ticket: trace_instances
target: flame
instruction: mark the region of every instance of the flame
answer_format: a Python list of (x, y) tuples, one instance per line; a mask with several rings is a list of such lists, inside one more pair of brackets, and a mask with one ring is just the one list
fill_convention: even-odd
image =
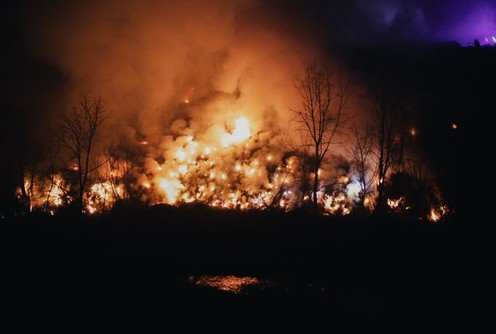
[(183, 187), (181, 183), (176, 179), (172, 178), (173, 179), (160, 179), (158, 183), (160, 188), (165, 194), (166, 198), (166, 202), (170, 204), (175, 204), (178, 198), (180, 191)]
[(337, 215), (347, 215), (351, 213), (351, 205), (346, 194), (341, 192), (341, 193), (330, 195), (324, 194), (323, 196), (324, 208), (325, 212), (330, 214)]
[[(213, 125), (202, 132), (196, 132), (196, 136), (186, 135), (177, 137), (171, 144), (169, 150), (164, 153), (166, 162), (160, 166), (162, 170), (154, 169), (154, 182), (161, 197), (158, 201), (173, 204), (192, 202), (202, 202), (215, 207), (248, 209), (253, 208), (263, 208), (269, 205), (276, 205), (275, 199), (278, 195), (278, 202), (291, 203), (285, 196), (292, 196), (288, 193), (281, 195), (281, 189), (292, 180), (290, 168), (285, 172), (278, 154), (265, 145), (266, 139), (260, 138), (261, 130), (255, 137), (252, 133), (252, 126), (246, 117), (240, 115), (231, 122), (227, 121), (224, 123), (234, 125), (231, 131), (223, 130), (219, 132), (217, 127)], [(157, 166), (155, 161), (152, 165)]]
[(61, 175), (56, 175), (54, 178), (54, 184), (51, 188), (49, 192), (49, 198), (53, 198), (53, 202), (54, 206), (58, 207), (62, 205), (63, 203), (63, 198), (64, 194), (62, 184), (63, 186), (63, 180)]
[(449, 210), (447, 206), (445, 205), (439, 205), (441, 206), (431, 208), (429, 213), (427, 219), (432, 222), (438, 222), (444, 217), (447, 215)]
[(222, 147), (225, 148), (230, 145), (238, 143), (243, 141), (247, 139), (251, 136), (251, 133), (248, 120), (244, 117), (239, 117), (234, 122), (235, 126), (233, 131), (231, 133), (227, 132), (223, 134), (221, 139)]
[(397, 199), (387, 199), (387, 203), (390, 208), (394, 210), (397, 209), (399, 209), (404, 203), (404, 198), (403, 196)]
[(112, 185), (110, 181), (103, 182), (99, 182), (92, 184), (88, 191), (85, 195), (86, 203), (85, 208), (86, 212), (92, 215), (103, 211), (111, 209), (113, 205), (119, 196), (122, 196), (123, 190), (121, 186), (117, 187), (117, 188)]

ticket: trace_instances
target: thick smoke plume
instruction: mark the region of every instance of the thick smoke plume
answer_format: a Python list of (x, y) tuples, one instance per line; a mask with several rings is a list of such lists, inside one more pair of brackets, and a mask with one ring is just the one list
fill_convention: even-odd
[(248, 112), (252, 114), (278, 118), (284, 114), (291, 103), (293, 78), (303, 59), (310, 57), (313, 51), (311, 45), (304, 43), (276, 16), (252, 1), (91, 1), (63, 3), (59, 6), (41, 8), (29, 18), (33, 47), (39, 55), (62, 70), (70, 84), (69, 102), (83, 89), (100, 93), (108, 102), (114, 114), (113, 122), (123, 127), (129, 127), (136, 136), (157, 144), (175, 119), (195, 117), (199, 111), (204, 121), (211, 121), (214, 114)]

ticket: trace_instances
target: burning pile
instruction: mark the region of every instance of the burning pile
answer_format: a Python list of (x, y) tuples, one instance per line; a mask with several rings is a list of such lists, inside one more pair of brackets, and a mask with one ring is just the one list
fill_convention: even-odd
[(272, 134), (252, 128), (250, 120), (243, 116), (239, 116), (231, 123), (227, 122), (225, 127), (214, 125), (201, 134), (195, 136), (188, 134), (190, 129), (186, 126), (181, 130), (181, 134), (170, 143), (169, 147), (163, 154), (164, 163), (160, 163), (156, 161), (151, 162), (155, 167), (150, 182), (155, 187), (159, 197), (158, 201), (170, 204), (197, 202), (202, 202), (215, 207), (249, 209), (273, 206), (277, 195), (291, 180), (291, 164), (281, 163), (281, 154), (276, 152), (271, 144)]

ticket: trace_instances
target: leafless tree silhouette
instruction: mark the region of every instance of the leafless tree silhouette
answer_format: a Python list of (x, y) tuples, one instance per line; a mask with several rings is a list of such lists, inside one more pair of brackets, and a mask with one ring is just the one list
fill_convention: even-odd
[(299, 149), (302, 156), (310, 157), (312, 161), (310, 171), (313, 177), (312, 194), (312, 200), (314, 211), (318, 207), (319, 177), (319, 171), (328, 153), (338, 130), (342, 125), (344, 120), (343, 113), (349, 97), (351, 88), (350, 82), (334, 67), (313, 62), (304, 64), (304, 75), (296, 80), (296, 88), (301, 98), (301, 106), (293, 110), (300, 135)]
[(61, 129), (62, 131), (62, 142), (64, 146), (70, 153), (70, 160), (74, 163), (73, 168), (76, 174), (77, 184), (75, 195), (75, 201), (78, 211), (83, 212), (84, 208), (83, 202), (89, 174), (98, 167), (93, 165), (93, 150), (96, 142), (98, 129), (103, 122), (107, 119), (110, 114), (105, 108), (105, 104), (100, 96), (96, 97), (92, 96), (89, 92), (83, 92), (80, 96), (79, 103), (73, 106), (70, 113), (63, 116)]

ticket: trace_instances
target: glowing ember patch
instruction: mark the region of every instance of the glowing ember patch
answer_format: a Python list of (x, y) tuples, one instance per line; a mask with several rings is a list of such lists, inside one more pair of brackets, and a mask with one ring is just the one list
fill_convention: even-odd
[(397, 209), (401, 206), (399, 205), (403, 205), (404, 199), (405, 198), (401, 197), (397, 199), (389, 199), (388, 197), (387, 202), (388, 206), (392, 209)]
[(240, 277), (229, 275), (227, 276), (202, 276), (197, 279), (191, 278), (190, 279), (194, 284), (199, 286), (210, 287), (235, 294), (239, 294), (243, 292), (243, 288), (248, 286), (262, 284), (257, 278), (251, 277)]
[(427, 219), (432, 222), (439, 222), (442, 218), (448, 214), (448, 207), (444, 205), (442, 205), (438, 207), (433, 207), (431, 208), (429, 213)]
[(433, 208), (430, 211), (428, 219), (433, 222), (438, 222), (441, 218), (441, 216), (439, 212)]

